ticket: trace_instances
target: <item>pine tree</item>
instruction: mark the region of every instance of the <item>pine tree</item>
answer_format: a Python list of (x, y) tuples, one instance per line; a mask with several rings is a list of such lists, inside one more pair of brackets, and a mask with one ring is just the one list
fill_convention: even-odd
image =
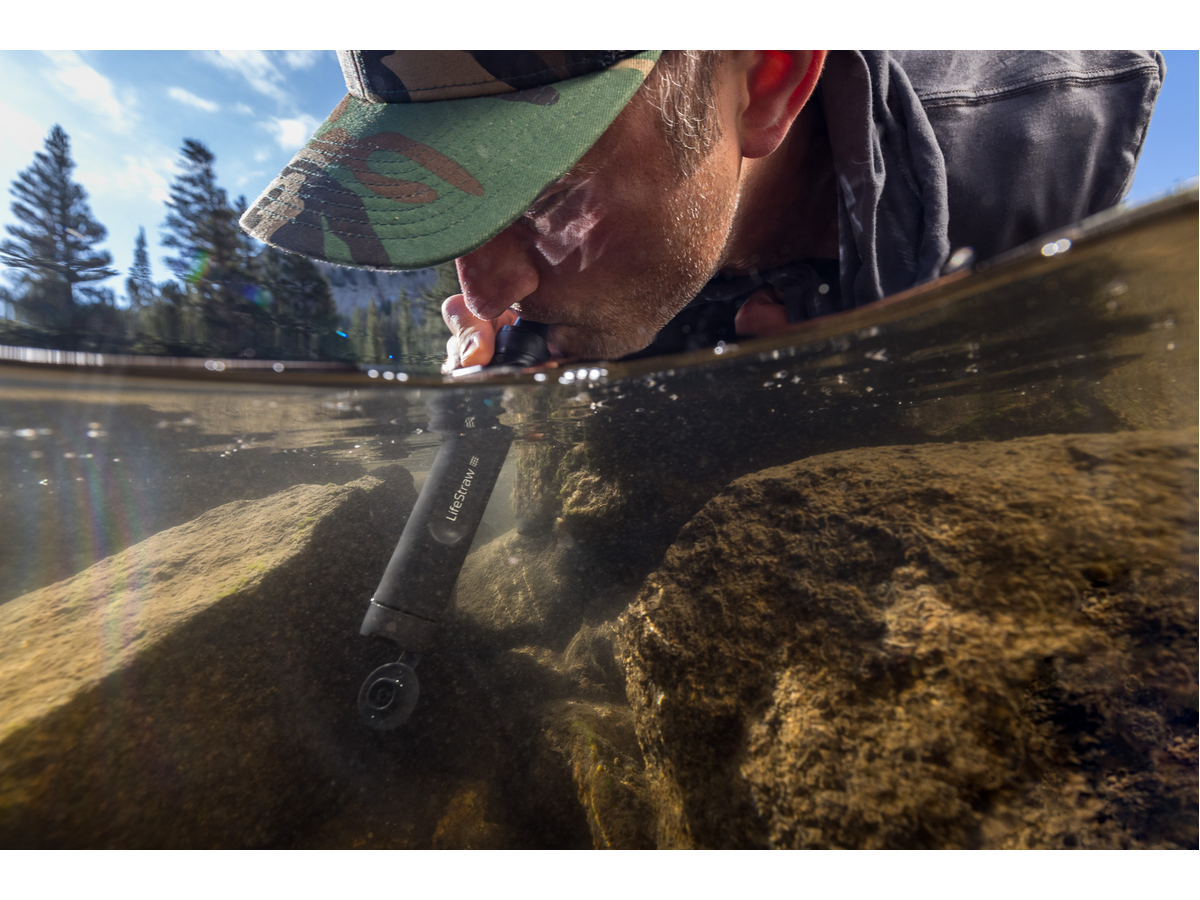
[(217, 186), (214, 168), (215, 157), (201, 142), (186, 138), (182, 149), (181, 172), (171, 185), (167, 216), (163, 225), (163, 245), (175, 249), (178, 255), (164, 260), (176, 277), (190, 285), (203, 317), (208, 320), (207, 331), (222, 342), (242, 341), (247, 327), (252, 326), (256, 317), (253, 305), (244, 297), (250, 283), (247, 239), (237, 225), (237, 211), (229, 203), (225, 191)]
[(357, 307), (352, 311), (349, 337), (352, 348), (356, 358), (361, 361), (365, 359), (366, 346), (365, 335), (365, 317), (362, 307)]
[(61, 127), (55, 124), (44, 142), (45, 152), (36, 152), (34, 162), (13, 181), (10, 191), (16, 199), (10, 210), (24, 225), (7, 225), (6, 230), (12, 238), (0, 244), (0, 261), (22, 272), (21, 293), (14, 303), (32, 323), (60, 332), (74, 333), (84, 327), (79, 315), (82, 302), (103, 302), (106, 293), (92, 284), (114, 275), (109, 252), (95, 249), (107, 237), (107, 230), (93, 217), (84, 188), (71, 179), (75, 163), (71, 160), (69, 138)]
[(412, 302), (406, 288), (401, 288), (396, 306), (397, 326), (397, 333), (399, 345), (399, 355), (403, 360), (415, 355), (416, 325), (412, 310)]
[(337, 312), (329, 282), (318, 267), (309, 258), (296, 254), (286, 253), (268, 245), (257, 258), (258, 284), (270, 294), (272, 313), (281, 338), (275, 344), (280, 349), (293, 349), (301, 351), (301, 355), (308, 355), (317, 350), (321, 336), (332, 332), (336, 328)]
[(139, 227), (139, 233), (135, 243), (134, 258), (125, 285), (130, 307), (136, 315), (143, 308), (152, 304), (155, 297), (155, 288), (148, 253), (144, 227)]
[(384, 359), (383, 337), (380, 327), (379, 311), (375, 297), (371, 297), (367, 309), (364, 339), (364, 353), (360, 355), (360, 361), (378, 363)]

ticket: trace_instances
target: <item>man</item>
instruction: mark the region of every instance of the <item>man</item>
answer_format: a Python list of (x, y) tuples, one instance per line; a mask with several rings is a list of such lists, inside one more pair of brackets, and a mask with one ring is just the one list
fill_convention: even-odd
[(853, 308), (940, 276), (954, 247), (971, 247), (980, 260), (1115, 204), (1128, 190), (1166, 67), (1153, 51), (1060, 53), (813, 51), (353, 51), (340, 54), (350, 94), (241, 221), (250, 234), (277, 246), (341, 264), (413, 269), (456, 257), (463, 293), (446, 299), (442, 313), (452, 332), (446, 369), (489, 361), (497, 329), (520, 315), (549, 325), (548, 342), (558, 356), (613, 359), (640, 352), (664, 352), (778, 330), (792, 322)]

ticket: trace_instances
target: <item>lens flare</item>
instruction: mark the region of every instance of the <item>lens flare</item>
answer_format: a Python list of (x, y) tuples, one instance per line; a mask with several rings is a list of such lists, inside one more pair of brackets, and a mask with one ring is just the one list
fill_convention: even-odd
[(190, 284), (196, 284), (206, 276), (210, 268), (210, 254), (205, 251), (197, 251), (193, 259), (191, 266), (185, 276), (185, 280)]

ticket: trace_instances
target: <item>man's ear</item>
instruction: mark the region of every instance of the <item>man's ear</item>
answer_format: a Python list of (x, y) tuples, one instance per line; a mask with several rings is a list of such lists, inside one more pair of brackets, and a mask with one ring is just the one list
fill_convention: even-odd
[(743, 74), (746, 90), (746, 105), (741, 114), (738, 124), (742, 155), (747, 158), (760, 158), (769, 155), (782, 143), (795, 119), (811, 96), (819, 78), (827, 51), (754, 51)]

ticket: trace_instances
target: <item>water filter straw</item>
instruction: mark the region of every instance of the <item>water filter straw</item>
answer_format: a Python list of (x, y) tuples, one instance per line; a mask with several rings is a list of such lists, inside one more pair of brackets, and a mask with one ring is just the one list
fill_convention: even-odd
[[(375, 730), (392, 730), (405, 722), (415, 708), (420, 686), (414, 669), (437, 635), (437, 622), (451, 600), (456, 583), (514, 437), (511, 427), (499, 423), (501, 391), (481, 390), (464, 395), (447, 393), (430, 399), (430, 429), (444, 435), (443, 442), (359, 629), (362, 635), (379, 635), (396, 643), (402, 650), (399, 660), (376, 669), (363, 684), (357, 701), (361, 717)], [(498, 331), (494, 357), (488, 367), (536, 365), (549, 359), (545, 325), (519, 321)]]

